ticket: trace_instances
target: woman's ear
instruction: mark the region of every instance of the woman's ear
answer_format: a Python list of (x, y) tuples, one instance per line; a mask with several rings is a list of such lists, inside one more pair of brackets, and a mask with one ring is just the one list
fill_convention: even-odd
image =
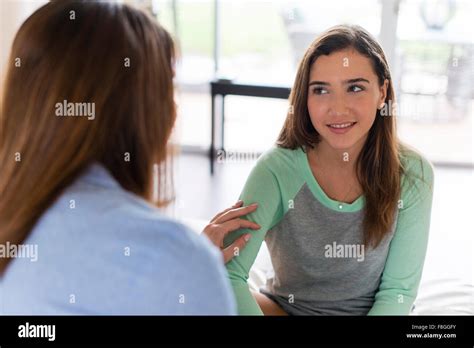
[(383, 84), (384, 85), (380, 86), (380, 97), (378, 103), (378, 109), (382, 109), (384, 105), (387, 96), (387, 92), (389, 81), (388, 79), (385, 79)]

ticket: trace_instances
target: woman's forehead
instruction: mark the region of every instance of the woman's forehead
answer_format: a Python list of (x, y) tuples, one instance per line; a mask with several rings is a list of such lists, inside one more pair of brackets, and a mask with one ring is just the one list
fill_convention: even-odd
[(370, 58), (366, 57), (353, 49), (348, 49), (334, 52), (328, 55), (321, 55), (313, 63), (310, 69), (310, 80), (326, 81), (330, 82), (331, 80), (336, 81), (362, 77), (367, 79), (376, 77)]

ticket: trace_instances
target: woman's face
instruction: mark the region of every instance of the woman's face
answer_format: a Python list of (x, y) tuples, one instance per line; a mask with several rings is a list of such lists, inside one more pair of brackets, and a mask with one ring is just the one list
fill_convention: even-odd
[(312, 123), (324, 142), (334, 149), (341, 150), (348, 150), (364, 143), (368, 133), (375, 119), (377, 109), (384, 103), (388, 84), (388, 79), (379, 87), (378, 78), (372, 67), (371, 60), (352, 49), (334, 52), (328, 56), (322, 55), (311, 65), (308, 89), (307, 105)]

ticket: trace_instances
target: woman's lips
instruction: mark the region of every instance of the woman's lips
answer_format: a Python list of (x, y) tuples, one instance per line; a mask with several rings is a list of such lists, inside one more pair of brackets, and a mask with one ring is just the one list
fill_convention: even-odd
[(331, 131), (336, 134), (342, 134), (346, 133), (354, 127), (354, 125), (358, 122), (346, 122), (342, 123), (338, 123), (328, 124), (327, 126), (330, 130)]

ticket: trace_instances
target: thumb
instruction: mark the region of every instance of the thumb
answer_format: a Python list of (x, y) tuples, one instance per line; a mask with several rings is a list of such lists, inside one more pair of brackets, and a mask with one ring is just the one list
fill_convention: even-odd
[(223, 249), (223, 254), (225, 263), (229, 262), (234, 256), (238, 256), (241, 250), (244, 248), (251, 236), (250, 234), (244, 234), (237, 239), (230, 245), (227, 248)]

